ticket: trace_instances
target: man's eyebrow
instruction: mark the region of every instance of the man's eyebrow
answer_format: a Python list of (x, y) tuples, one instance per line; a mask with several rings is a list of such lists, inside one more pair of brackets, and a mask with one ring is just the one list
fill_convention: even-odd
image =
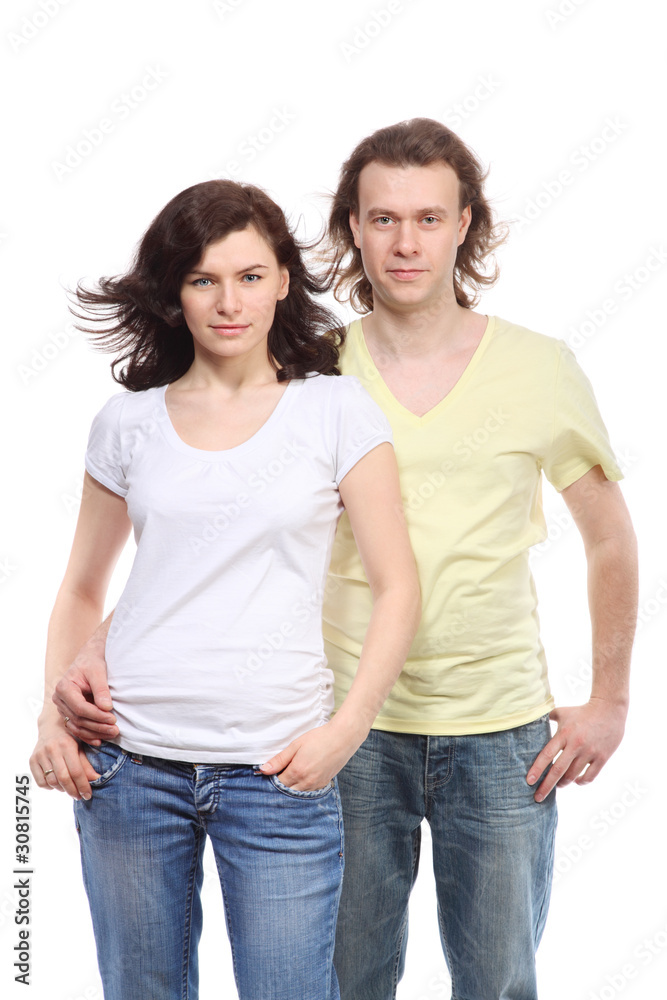
[[(414, 214), (420, 218), (427, 215), (434, 215), (449, 216), (448, 210), (443, 205), (435, 205), (418, 209)], [(395, 210), (382, 207), (372, 207), (367, 210), (366, 217), (369, 218), (380, 216), (385, 216), (392, 217), (396, 214)]]
[[(237, 271), (236, 274), (243, 274), (251, 271), (255, 271), (261, 269), (269, 270), (269, 265), (261, 264), (258, 263), (249, 265)], [(190, 275), (197, 275), (205, 277), (214, 277), (217, 275), (213, 272), (209, 272), (198, 268), (195, 268), (187, 273)]]

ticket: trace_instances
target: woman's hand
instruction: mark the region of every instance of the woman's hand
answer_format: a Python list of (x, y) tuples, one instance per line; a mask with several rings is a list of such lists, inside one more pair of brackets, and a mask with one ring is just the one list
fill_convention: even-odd
[(47, 789), (56, 789), (65, 792), (75, 799), (90, 799), (92, 795), (90, 781), (100, 777), (88, 760), (81, 744), (67, 732), (63, 720), (59, 718), (48, 718), (40, 722), (39, 738), (30, 760), (30, 768), (38, 786)]
[(341, 769), (360, 746), (367, 735), (366, 731), (345, 729), (335, 717), (329, 723), (308, 731), (291, 742), (286, 748), (260, 767), (263, 774), (278, 774), (281, 782), (287, 786), (300, 791), (312, 790), (324, 788)]

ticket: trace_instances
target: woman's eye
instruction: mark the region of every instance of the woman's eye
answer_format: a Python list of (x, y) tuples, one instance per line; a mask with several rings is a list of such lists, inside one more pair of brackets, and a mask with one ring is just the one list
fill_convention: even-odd
[[(207, 287), (211, 283), (210, 279), (206, 278), (198, 278), (200, 279), (196, 279), (191, 283), (195, 286), (200, 287)], [(209, 284), (203, 284), (207, 282)]]
[(245, 274), (243, 280), (247, 283), (254, 283), (259, 280), (261, 276), (254, 274)]

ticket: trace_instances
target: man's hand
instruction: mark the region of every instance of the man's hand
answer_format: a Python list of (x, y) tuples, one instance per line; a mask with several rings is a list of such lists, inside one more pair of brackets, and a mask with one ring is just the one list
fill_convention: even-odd
[(52, 699), (60, 714), (65, 718), (67, 731), (87, 743), (98, 747), (103, 739), (113, 739), (119, 732), (112, 710), (112, 702), (107, 680), (106, 662), (104, 658), (104, 645), (90, 641), (82, 648), (70, 667), (57, 684)]
[(284, 785), (302, 791), (324, 788), (341, 769), (360, 746), (366, 734), (343, 732), (343, 727), (336, 726), (335, 719), (324, 725), (308, 731), (293, 741), (286, 748), (260, 767), (263, 774), (277, 774)]
[(554, 708), (549, 717), (558, 723), (557, 731), (534, 761), (527, 775), (528, 784), (535, 784), (547, 767), (551, 764), (551, 768), (540, 784), (534, 797), (537, 802), (543, 801), (556, 785), (561, 787), (573, 782), (582, 785), (592, 781), (619, 745), (623, 736), (627, 711), (627, 707), (592, 697), (587, 704), (581, 706)]

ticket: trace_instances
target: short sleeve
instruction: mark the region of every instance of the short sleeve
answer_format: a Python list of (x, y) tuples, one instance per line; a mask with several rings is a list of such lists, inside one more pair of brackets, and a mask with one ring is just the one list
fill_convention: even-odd
[(110, 398), (93, 420), (89, 436), (85, 459), (85, 468), (93, 478), (120, 496), (125, 497), (128, 491), (128, 486), (123, 469), (120, 424), (122, 409), (127, 393), (119, 393)]
[(552, 438), (550, 447), (542, 459), (542, 465), (547, 478), (560, 492), (573, 483), (596, 465), (601, 466), (607, 479), (617, 481), (624, 478), (612, 450), (607, 431), (599, 411), (591, 384), (579, 365), (572, 351), (564, 342), (558, 341), (560, 352), (556, 372)]
[(330, 412), (330, 432), (332, 436), (332, 451), (335, 469), (335, 480), (338, 485), (345, 476), (361, 458), (378, 445), (387, 442), (393, 444), (393, 438), (390, 424), (385, 415), (356, 378), (351, 376), (338, 376), (333, 378)]

